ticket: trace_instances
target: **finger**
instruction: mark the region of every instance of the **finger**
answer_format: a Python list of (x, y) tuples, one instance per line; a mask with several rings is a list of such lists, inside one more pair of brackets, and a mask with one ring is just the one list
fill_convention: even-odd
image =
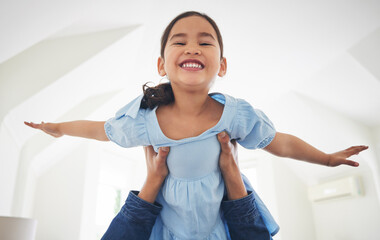
[(152, 158), (154, 157), (154, 153), (155, 153), (153, 148), (150, 144), (150, 146), (144, 146), (144, 149), (145, 157), (147, 160)]
[(229, 142), (232, 143), (228, 145), (231, 147), (231, 151), (233, 152), (237, 152), (237, 143), (235, 139), (234, 139)]
[(238, 163), (238, 154), (237, 147), (237, 143), (235, 139), (234, 139), (229, 142), (232, 143), (228, 145), (231, 147), (231, 153), (232, 153), (234, 158), (237, 163)]
[(346, 161), (342, 164), (350, 165), (348, 166), (358, 167), (359, 165), (359, 163), (351, 160), (344, 160)]
[(30, 127), (37, 129), (41, 129), (41, 124), (36, 124), (32, 122), (28, 122), (24, 121), (24, 124)]
[(227, 133), (223, 131), (224, 132), (219, 133), (218, 136), (218, 140), (220, 143), (222, 152), (229, 153), (231, 153), (231, 150), (230, 139), (228, 135), (229, 134), (225, 134)]
[(143, 147), (145, 158), (147, 157), (147, 146), (143, 146)]
[(362, 151), (368, 149), (368, 146), (361, 145), (363, 146), (354, 146), (347, 149), (347, 151), (349, 155), (350, 156), (359, 154)]

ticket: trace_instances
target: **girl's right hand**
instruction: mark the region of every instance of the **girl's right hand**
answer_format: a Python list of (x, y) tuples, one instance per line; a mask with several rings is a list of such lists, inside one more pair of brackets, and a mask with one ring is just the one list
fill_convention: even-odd
[(57, 138), (63, 136), (63, 135), (59, 130), (59, 123), (46, 123), (42, 122), (39, 124), (31, 122), (24, 122), (24, 124), (30, 127), (37, 129), (39, 129), (48, 134), (52, 136)]

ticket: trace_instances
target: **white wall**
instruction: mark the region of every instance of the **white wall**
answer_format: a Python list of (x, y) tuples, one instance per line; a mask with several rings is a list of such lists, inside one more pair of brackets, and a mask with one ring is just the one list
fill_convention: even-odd
[(311, 240), (315, 239), (315, 235), (314, 218), (311, 203), (308, 198), (307, 190), (308, 188), (307, 184), (301, 179), (297, 175), (289, 166), (285, 161), (293, 161), (276, 157), (264, 151), (253, 151), (239, 148), (239, 165), (242, 170), (253, 166), (256, 170), (256, 185), (253, 185), (256, 191), (265, 204), (280, 227), (280, 231), (274, 237), (275, 240), (302, 240), (306, 239)]
[(376, 157), (378, 161), (379, 166), (380, 164), (380, 124), (379, 126), (373, 129), (372, 132), (373, 145), (371, 146), (372, 148), (375, 152)]
[(103, 143), (91, 141), (86, 141), (86, 145), (87, 147), (82, 150), (87, 151), (86, 158), (86, 163), (84, 176), (79, 176), (84, 178), (83, 193), (81, 214), (80, 235), (77, 239), (82, 240), (96, 239), (96, 228), (95, 224), (97, 199), (96, 198), (98, 191), (98, 184), (101, 158), (100, 153), (102, 149), (98, 147)]
[[(274, 107), (267, 111), (279, 131), (293, 134), (305, 140), (323, 151), (330, 153), (345, 149), (350, 146), (362, 144), (369, 145), (371, 149), (351, 158), (361, 163), (359, 168), (344, 166), (332, 168), (301, 162), (289, 159), (282, 159), (278, 160), (287, 165), (302, 181), (298, 183), (295, 176), (291, 176), (291, 172), (273, 162), (274, 175), (276, 190), (276, 197), (278, 208), (279, 218), (282, 225), (281, 233), (282, 239), (312, 239), (311, 236), (292, 235), (297, 233), (297, 229), (289, 223), (293, 220), (302, 219), (311, 222), (306, 226), (311, 230), (310, 223), (315, 222), (316, 240), (330, 240), (349, 239), (353, 240), (374, 239), (378, 234), (375, 225), (380, 222), (380, 208), (378, 192), (376, 184), (378, 175), (377, 167), (378, 160), (375, 155), (372, 138), (372, 132), (369, 128), (319, 104), (298, 94), (289, 94), (272, 103)], [(312, 205), (312, 215), (306, 203), (305, 185), (311, 185), (328, 180), (346, 176), (352, 174), (363, 176), (364, 188), (366, 193), (365, 197)], [(304, 209), (303, 213), (291, 212), (298, 207), (293, 204), (295, 199), (299, 201), (297, 205), (302, 205)], [(291, 187), (288, 195), (284, 189), (288, 182)], [(313, 216), (313, 221), (309, 220), (308, 216)], [(281, 175), (284, 169), (285, 174)], [(300, 197), (304, 200), (296, 199)]]
[[(251, 183), (260, 198), (269, 210), (275, 221), (279, 224), (281, 228), (281, 224), (279, 218), (278, 199), (277, 197), (276, 184), (274, 176), (272, 156), (262, 151), (257, 150), (257, 151), (248, 150), (238, 146), (239, 152), (239, 168), (244, 169), (255, 168), (256, 172), (256, 179), (251, 179)], [(277, 240), (283, 239), (281, 237), (281, 230), (276, 235), (274, 239)], [(248, 179), (250, 179), (250, 175), (246, 175)], [(244, 175), (248, 173), (243, 170)], [(256, 180), (256, 182), (252, 181)]]
[(311, 204), (308, 198), (308, 186), (283, 162), (285, 160), (274, 157), (273, 162), (273, 175), (274, 177), (277, 200), (277, 208), (279, 213), (279, 217), (281, 240), (315, 240), (315, 232), (314, 219)]
[(38, 220), (38, 225), (36, 239), (41, 240), (49, 240), (53, 239), (58, 240), (75, 239), (79, 239), (81, 227), (82, 212), (85, 188), (85, 177), (87, 157), (87, 146), (84, 144), (78, 146), (75, 150), (69, 153), (59, 162), (48, 171), (38, 178), (36, 186), (33, 217)]
[(379, 239), (379, 234), (377, 230), (380, 222), (380, 205), (379, 205), (373, 180), (372, 172), (368, 169), (358, 169), (341, 175), (336, 176), (332, 179), (338, 179), (352, 174), (361, 176), (363, 187), (364, 185), (364, 196), (350, 198), (346, 198), (314, 203), (312, 204), (314, 215), (317, 236), (316, 240), (350, 240), (373, 239)]
[(0, 128), (0, 184), (1, 197), (0, 198), (0, 215), (9, 216), (11, 215), (11, 211), (13, 195), (16, 184), (17, 173), (18, 169), (18, 160), (20, 153), (21, 147), (12, 135), (12, 133), (8, 126), (2, 121)]

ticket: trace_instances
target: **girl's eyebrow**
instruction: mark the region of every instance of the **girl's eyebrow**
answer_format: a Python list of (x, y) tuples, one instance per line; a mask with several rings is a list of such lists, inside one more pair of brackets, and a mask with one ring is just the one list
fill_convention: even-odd
[(175, 34), (171, 37), (169, 41), (171, 41), (173, 38), (178, 37), (185, 37), (188, 35), (184, 33), (178, 33), (176, 34)]
[[(216, 39), (212, 36), (213, 35), (207, 32), (201, 32), (197, 34), (199, 35), (197, 36), (202, 37), (210, 37), (214, 40)], [(171, 37), (169, 41), (171, 41), (173, 38), (178, 37), (185, 37), (188, 35), (185, 33), (179, 33), (175, 34)]]
[(198, 36), (203, 37), (210, 37), (214, 40), (216, 39), (212, 36), (213, 35), (207, 32), (200, 32), (198, 35)]

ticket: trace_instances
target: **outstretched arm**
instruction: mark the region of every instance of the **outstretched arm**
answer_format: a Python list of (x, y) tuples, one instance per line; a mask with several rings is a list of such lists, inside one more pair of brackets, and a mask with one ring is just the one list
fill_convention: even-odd
[(353, 146), (344, 150), (331, 154), (327, 154), (315, 148), (309, 144), (298, 138), (292, 135), (277, 132), (276, 135), (270, 144), (263, 149), (277, 156), (282, 157), (286, 157), (309, 162), (333, 167), (338, 166), (342, 164), (348, 165), (356, 167), (359, 166), (359, 163), (348, 159), (350, 156), (359, 154), (362, 151), (368, 149), (368, 146)]
[(74, 136), (98, 140), (103, 141), (109, 141), (109, 140), (105, 133), (104, 127), (105, 121), (95, 121), (79, 120), (77, 121), (57, 123), (46, 123), (42, 122), (38, 124), (31, 122), (24, 122), (24, 124), (35, 129), (39, 129), (48, 134), (54, 137), (60, 137), (64, 135)]

